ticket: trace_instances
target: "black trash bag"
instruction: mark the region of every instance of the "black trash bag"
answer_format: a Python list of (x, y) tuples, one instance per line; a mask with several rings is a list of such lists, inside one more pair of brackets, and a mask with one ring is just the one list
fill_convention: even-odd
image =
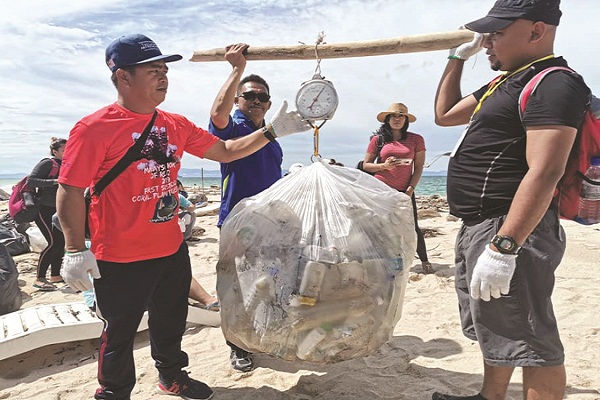
[(0, 244), (0, 315), (8, 314), (8, 313), (19, 310), (22, 304), (22, 299), (18, 283), (18, 271), (14, 262), (7, 248), (2, 244)]
[(17, 231), (17, 227), (13, 223), (9, 223), (3, 222), (0, 226), (0, 244), (4, 245), (11, 256), (13, 256), (30, 252), (30, 248), (26, 236), (21, 233)]

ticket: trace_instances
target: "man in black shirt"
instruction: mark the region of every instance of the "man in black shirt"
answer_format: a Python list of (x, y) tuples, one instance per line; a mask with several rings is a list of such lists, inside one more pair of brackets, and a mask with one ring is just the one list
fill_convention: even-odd
[[(456, 245), (456, 287), (464, 335), (479, 342), (484, 361), (484, 382), (480, 393), (474, 396), (456, 396), (434, 393), (433, 400), (486, 399), (504, 399), (514, 367), (523, 367), (523, 393), (527, 399), (562, 399), (566, 383), (563, 348), (552, 308), (551, 297), (554, 284), (554, 272), (564, 255), (565, 239), (552, 200), (586, 109), (590, 92), (579, 75), (566, 71), (559, 71), (548, 75), (530, 97), (523, 118), (519, 116), (518, 97), (525, 84), (537, 73), (550, 66), (567, 66), (566, 61), (553, 55), (553, 45), (561, 14), (558, 0), (498, 0), (486, 17), (467, 24), (466, 28), (476, 33), (473, 41), (451, 50), (448, 63), (439, 84), (435, 102), (436, 123), (445, 127), (469, 123), (452, 155), (448, 169), (448, 200), (451, 213), (464, 221)], [(460, 85), (464, 61), (484, 47), (492, 69), (505, 72), (500, 77), (470, 95), (462, 97)]]

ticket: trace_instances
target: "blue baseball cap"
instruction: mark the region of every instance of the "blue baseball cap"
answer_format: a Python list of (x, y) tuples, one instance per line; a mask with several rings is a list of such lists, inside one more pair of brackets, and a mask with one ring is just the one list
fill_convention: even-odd
[(554, 26), (558, 26), (562, 13), (559, 8), (560, 0), (498, 0), (485, 17), (465, 24), (465, 28), (478, 33), (488, 33), (503, 29), (518, 19), (524, 19), (536, 22), (540, 21)]
[(105, 57), (106, 64), (113, 73), (121, 67), (161, 60), (168, 62), (178, 61), (182, 59), (182, 56), (178, 54), (163, 55), (155, 42), (146, 36), (141, 34), (124, 35), (115, 40), (106, 48)]

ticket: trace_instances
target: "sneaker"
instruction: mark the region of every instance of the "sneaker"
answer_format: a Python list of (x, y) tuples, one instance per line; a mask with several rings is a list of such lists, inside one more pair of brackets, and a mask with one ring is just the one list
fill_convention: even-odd
[(230, 356), (231, 364), (234, 370), (241, 372), (248, 372), (254, 369), (254, 364), (250, 353), (240, 349), (232, 350)]
[(94, 398), (96, 400), (104, 400), (109, 399), (112, 394), (112, 392), (107, 391), (102, 388), (98, 388), (95, 393)]
[(170, 382), (165, 382), (159, 377), (159, 382), (156, 390), (160, 393), (168, 395), (178, 396), (184, 399), (196, 399), (207, 400), (212, 398), (213, 392), (207, 384), (193, 379), (188, 376), (188, 372), (182, 370), (179, 375)]
[[(94, 397), (95, 400), (99, 400), (124, 399), (124, 397), (119, 397), (115, 396), (114, 392), (113, 392), (102, 387), (101, 387), (96, 390)], [(126, 399), (129, 399), (129, 395), (126, 395)]]
[(476, 395), (470, 396), (456, 396), (444, 394), (438, 392), (434, 392), (432, 396), (432, 400), (485, 400), (487, 399), (480, 394), (480, 393)]

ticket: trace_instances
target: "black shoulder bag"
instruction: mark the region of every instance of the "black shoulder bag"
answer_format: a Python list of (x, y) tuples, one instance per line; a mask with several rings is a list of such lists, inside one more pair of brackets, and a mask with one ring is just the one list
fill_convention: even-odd
[(94, 186), (93, 191), (90, 191), (90, 187), (86, 188), (84, 196), (85, 198), (86, 210), (85, 237), (90, 238), (89, 224), (88, 220), (90, 203), (93, 196), (100, 196), (104, 189), (128, 167), (133, 162), (140, 159), (141, 152), (152, 128), (158, 112), (155, 109), (153, 116), (141, 135), (122, 157)]
[[(385, 143), (384, 144), (384, 139), (382, 134), (375, 134), (378, 135), (377, 142), (377, 152), (376, 157), (374, 161), (375, 163), (379, 163), (380, 161), (380, 153), (382, 148)], [(356, 167), (358, 169), (371, 175), (373, 175), (376, 173), (369, 172), (364, 170), (363, 167), (364, 160), (360, 160), (362, 161), (359, 161)], [(374, 135), (370, 137), (372, 138)]]

